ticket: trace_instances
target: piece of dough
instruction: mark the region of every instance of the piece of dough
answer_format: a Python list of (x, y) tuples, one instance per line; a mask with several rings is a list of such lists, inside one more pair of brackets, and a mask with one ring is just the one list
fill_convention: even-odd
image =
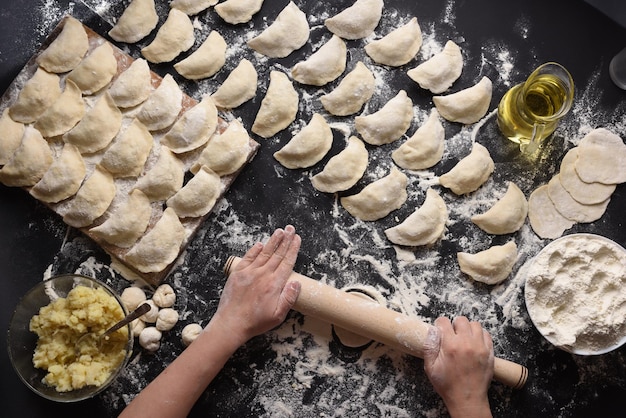
[(56, 203), (68, 198), (77, 193), (86, 174), (86, 166), (79, 149), (71, 144), (65, 144), (59, 156), (51, 165), (39, 182), (32, 187), (29, 193), (34, 197), (41, 201), (51, 203)]
[(174, 65), (175, 70), (181, 75), (187, 79), (192, 80), (197, 80), (210, 77), (217, 73), (225, 64), (226, 58), (227, 45), (224, 39), (218, 32), (213, 30), (199, 48), (186, 58)]
[(583, 181), (589, 183), (598, 182), (604, 184), (617, 184), (626, 182), (626, 150), (626, 146), (618, 135), (605, 128), (597, 128), (587, 134), (580, 142), (578, 148), (578, 158), (575, 163), (576, 172)]
[(356, 184), (363, 175), (368, 165), (368, 152), (363, 142), (357, 136), (353, 136), (348, 139), (348, 145), (339, 153), (330, 159), (322, 171), (311, 178), (311, 182), (315, 189), (327, 193), (334, 193), (347, 190)]
[(169, 62), (173, 60), (181, 53), (190, 49), (193, 45), (195, 41), (194, 30), (193, 24), (187, 14), (173, 7), (169, 12), (166, 20), (163, 25), (159, 28), (155, 37), (149, 45), (141, 49), (142, 55), (149, 61), (153, 63), (158, 63)]
[(472, 216), (471, 221), (487, 233), (499, 235), (512, 233), (517, 231), (521, 228), (525, 221), (528, 213), (528, 203), (524, 194), (515, 183), (509, 181), (507, 190), (503, 197), (496, 202), (490, 209), (483, 213)]
[(166, 208), (161, 217), (157, 222), (126, 254), (123, 258), (127, 263), (143, 273), (147, 273), (160, 272), (175, 260), (178, 255), (185, 236), (185, 230), (174, 210), (170, 208)]
[(151, 33), (156, 27), (158, 23), (158, 17), (154, 0), (132, 0), (117, 21), (115, 25), (108, 33), (111, 38), (119, 42), (130, 43), (135, 43), (143, 39)]
[(279, 13), (275, 21), (260, 34), (247, 42), (248, 46), (260, 54), (273, 58), (283, 58), (300, 48), (305, 44), (309, 37), (309, 24), (305, 13), (300, 10), (296, 4), (290, 1), (286, 7)]
[(332, 146), (333, 138), (332, 130), (322, 115), (315, 113), (308, 125), (299, 132), (284, 146), (274, 154), (274, 158), (284, 166), (290, 169), (305, 168), (313, 166), (321, 160), (328, 152)]
[(138, 338), (139, 343), (142, 347), (148, 351), (153, 352), (157, 351), (160, 347), (160, 343), (162, 336), (162, 332), (158, 330), (154, 326), (143, 328)]
[(448, 212), (445, 202), (437, 192), (433, 189), (429, 188), (426, 193), (426, 197), (422, 206), (418, 208), (401, 223), (384, 231), (388, 239), (394, 244), (406, 246), (416, 246), (431, 245), (441, 238), (445, 230), (446, 223), (448, 219)]
[(146, 161), (154, 144), (154, 140), (151, 134), (145, 126), (138, 119), (133, 119), (132, 123), (120, 132), (109, 148), (105, 152), (100, 163), (105, 168), (115, 177), (135, 177), (140, 175), (143, 170)]
[(171, 74), (166, 74), (157, 88), (152, 92), (139, 111), (137, 118), (151, 131), (155, 131), (165, 129), (173, 124), (182, 109), (182, 105), (183, 93)]
[(0, 132), (3, 132), (0, 136), (0, 166), (4, 165), (10, 160), (14, 153), (19, 148), (25, 129), (25, 124), (17, 122), (12, 119), (9, 114), (9, 107), (3, 111), (1, 118), (0, 119)]
[(37, 64), (47, 71), (54, 73), (64, 73), (73, 70), (81, 61), (87, 52), (89, 47), (89, 42), (87, 34), (84, 27), (81, 22), (70, 16), (67, 17), (59, 34), (54, 40), (36, 59)]
[(151, 79), (151, 75), (148, 63), (142, 58), (138, 58), (123, 72), (119, 76), (112, 84), (108, 90), (116, 105), (121, 108), (130, 108), (138, 105), (142, 103), (148, 98), (152, 91)]
[(169, 7), (178, 9), (190, 16), (198, 14), (212, 6), (216, 5), (218, 2), (218, 0), (172, 0)]
[(589, 223), (601, 218), (607, 208), (610, 198), (608, 198), (604, 201), (596, 204), (588, 205), (584, 205), (573, 199), (561, 183), (558, 175), (554, 175), (548, 184), (548, 194), (558, 212), (566, 218), (579, 223)]
[(471, 124), (476, 122), (482, 118), (487, 112), (491, 101), (492, 93), (492, 81), (487, 77), (483, 77), (478, 83), (471, 87), (446, 96), (434, 96), (433, 101), (441, 116), (450, 121), (466, 124)]
[(381, 145), (390, 143), (400, 138), (410, 127), (413, 116), (413, 103), (404, 90), (400, 90), (397, 95), (388, 101), (382, 108), (375, 112), (365, 116), (361, 115), (354, 118), (355, 130), (360, 134), (364, 141), (372, 145)]
[(295, 119), (297, 114), (299, 102), (299, 96), (286, 74), (275, 70), (270, 71), (270, 82), (255, 119), (252, 127), (252, 131), (261, 137), (268, 138), (289, 126)]
[(160, 308), (170, 308), (175, 305), (176, 298), (176, 294), (173, 289), (171, 285), (166, 283), (158, 286), (153, 295), (152, 299), (156, 305)]
[(99, 217), (104, 214), (114, 199), (116, 192), (116, 186), (112, 175), (97, 165), (93, 172), (85, 180), (74, 197), (69, 201), (69, 205), (65, 210), (63, 216), (64, 222), (69, 225), (78, 228), (89, 226)]
[(208, 214), (215, 204), (221, 192), (222, 188), (220, 178), (217, 174), (204, 165), (186, 184), (171, 197), (167, 201), (167, 206), (175, 211), (179, 218), (185, 218), (200, 217)]
[(86, 105), (82, 97), (82, 93), (79, 87), (70, 80), (66, 80), (66, 84), (62, 93), (59, 97), (43, 114), (35, 123), (34, 127), (41, 132), (44, 137), (49, 138), (64, 134), (74, 127), (82, 118), (87, 110)]
[(318, 86), (322, 86), (338, 78), (344, 71), (346, 67), (347, 53), (346, 43), (340, 37), (333, 35), (330, 39), (308, 58), (295, 64), (291, 70), (291, 74), (294, 80), (302, 84)]
[(196, 174), (203, 165), (217, 173), (220, 177), (232, 174), (238, 171), (247, 160), (250, 149), (249, 143), (250, 139), (248, 133), (239, 120), (232, 120), (224, 132), (213, 136), (198, 158), (191, 167), (191, 172)]
[(510, 241), (505, 244), (500, 246), (493, 246), (486, 250), (473, 254), (462, 252), (457, 252), (457, 258), (461, 271), (477, 281), (487, 284), (492, 285), (500, 283), (506, 279), (511, 273), (517, 258), (517, 247), (514, 241)]
[(183, 162), (169, 149), (165, 146), (161, 146), (158, 158), (155, 164), (141, 177), (138, 180), (135, 187), (145, 193), (151, 201), (165, 200), (172, 196), (182, 187), (184, 180), (184, 172), (185, 170)]
[(35, 73), (24, 85), (20, 91), (16, 100), (9, 108), (10, 117), (16, 122), (20, 122), (25, 124), (35, 122), (60, 96), (62, 92), (60, 85), (60, 79), (58, 75), (53, 73), (49, 73), (40, 67), (38, 67)]
[(134, 245), (147, 229), (152, 214), (152, 210), (149, 199), (141, 190), (135, 189), (128, 196), (121, 204), (112, 210), (105, 222), (89, 230), (92, 234), (109, 243), (122, 248), (129, 248)]
[(571, 197), (582, 204), (589, 205), (597, 204), (606, 201), (616, 189), (616, 184), (604, 184), (596, 182), (591, 183), (587, 183), (581, 180), (576, 171), (575, 166), (578, 156), (578, 147), (574, 147), (568, 151), (561, 161), (560, 170), (558, 175), (562, 186), (567, 190)]
[(427, 121), (419, 128), (415, 132), (412, 136), (397, 149), (392, 152), (392, 159), (400, 167), (410, 170), (421, 170), (429, 168), (441, 161), (444, 150), (445, 131), (439, 117), (438, 111), (433, 108)]
[(155, 325), (159, 331), (168, 331), (172, 329), (176, 324), (178, 322), (179, 316), (178, 312), (175, 309), (167, 307), (169, 308), (163, 308), (159, 310), (157, 318)]
[(343, 197), (340, 200), (342, 206), (353, 216), (364, 221), (372, 221), (380, 219), (402, 206), (408, 197), (406, 190), (408, 180), (406, 175), (393, 166), (388, 175), (367, 185), (358, 193), (354, 195)]
[(420, 27), (417, 20), (414, 16), (408, 23), (395, 29), (380, 39), (371, 42), (365, 46), (365, 51), (373, 60), (379, 64), (395, 67), (401, 66), (412, 60), (418, 52), (422, 44), (422, 35)]
[(128, 312), (134, 311), (142, 302), (146, 301), (147, 298), (144, 290), (137, 286), (129, 286), (124, 289), (121, 294), (120, 297), (121, 300)]
[(217, 127), (218, 119), (217, 110), (210, 96), (206, 95), (200, 102), (185, 112), (165, 135), (161, 140), (161, 143), (177, 154), (184, 153), (198, 148), (206, 143), (214, 133)]
[(26, 126), (20, 144), (6, 164), (0, 170), (0, 181), (7, 186), (16, 187), (25, 187), (34, 185), (42, 178), (53, 162), (53, 156), (48, 142), (44, 139), (39, 131), (31, 126)]
[(223, 20), (233, 25), (243, 23), (249, 22), (254, 14), (256, 14), (260, 9), (264, 0), (226, 0), (216, 5), (214, 9)]
[(572, 227), (576, 222), (570, 220), (566, 218), (558, 212), (548, 194), (548, 185), (546, 184), (539, 187), (532, 192), (528, 201), (529, 207), (528, 216), (532, 229), (540, 238), (549, 239), (554, 239), (560, 237), (564, 231)]
[[(181, 338), (184, 345), (188, 346), (199, 336), (203, 329), (201, 325), (196, 323), (187, 324), (183, 329), (181, 333)], [(233, 0), (228, 0), (231, 1)]]
[(324, 24), (331, 32), (345, 39), (352, 40), (364, 38), (372, 34), (377, 26), (382, 16), (383, 0), (356, 0), (352, 5), (332, 17), (325, 20)]
[(324, 108), (330, 113), (337, 116), (347, 116), (358, 112), (363, 106), (373, 95), (375, 88), (375, 79), (373, 74), (360, 60), (355, 66), (353, 70), (344, 77), (333, 91), (320, 97), (320, 100)]
[(231, 72), (221, 85), (211, 96), (216, 106), (226, 109), (233, 109), (253, 98), (256, 94), (258, 79), (258, 75), (256, 70), (251, 62), (244, 58), (239, 63)]
[(481, 185), (485, 183), (494, 170), (495, 166), (487, 148), (478, 143), (474, 143), (471, 152), (463, 158), (448, 172), (440, 176), (439, 181), (441, 185), (452, 190), (455, 194), (460, 195), (470, 193), (478, 189)]
[(429, 90), (434, 94), (438, 94), (447, 90), (460, 77), (463, 67), (463, 58), (461, 50), (457, 44), (450, 40), (445, 45), (442, 51), (434, 55), (426, 61), (414, 68), (409, 70), (407, 74), (412, 80), (419, 84), (421, 88)]
[(83, 94), (88, 95), (94, 94), (106, 87), (117, 73), (118, 69), (118, 64), (114, 54), (113, 49), (110, 43), (106, 41), (97, 47), (76, 66), (67, 76), (67, 80), (73, 81), (81, 90)]

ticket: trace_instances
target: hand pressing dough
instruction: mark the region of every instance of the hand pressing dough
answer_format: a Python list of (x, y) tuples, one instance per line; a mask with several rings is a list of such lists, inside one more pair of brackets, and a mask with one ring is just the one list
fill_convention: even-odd
[(121, 130), (111, 145), (105, 152), (100, 163), (108, 171), (115, 177), (137, 177), (142, 173), (143, 169), (154, 143), (153, 136), (143, 124), (138, 119), (133, 119), (132, 123)]
[(91, 95), (101, 90), (109, 84), (118, 71), (118, 64), (113, 51), (111, 44), (106, 41), (97, 47), (87, 56), (67, 75), (67, 79), (73, 81), (81, 90), (84, 95)]
[(37, 64), (47, 71), (54, 73), (64, 73), (73, 70), (81, 61), (87, 52), (89, 47), (89, 42), (88, 37), (83, 25), (76, 19), (72, 17), (67, 17), (61, 31), (57, 37), (36, 59)]
[(279, 13), (275, 21), (260, 34), (247, 42), (248, 46), (260, 54), (273, 58), (283, 58), (300, 48), (305, 44), (309, 37), (309, 25), (305, 13), (300, 10), (296, 4), (290, 1), (286, 7)]
[(355, 66), (355, 68), (344, 77), (333, 91), (320, 97), (320, 100), (324, 108), (330, 113), (337, 116), (346, 116), (351, 115), (359, 111), (367, 101), (369, 101), (373, 94), (375, 89), (375, 78), (371, 71), (360, 61)]
[(426, 61), (414, 68), (408, 71), (407, 74), (412, 80), (419, 84), (421, 88), (429, 90), (434, 94), (438, 94), (447, 90), (461, 75), (463, 66), (463, 57), (460, 49), (457, 44), (449, 40), (445, 45), (442, 51), (434, 55)]
[[(10, 116), (14, 121), (26, 124), (35, 122), (60, 96), (62, 92), (60, 85), (60, 79), (58, 75), (47, 72), (39, 66), (35, 73), (24, 85), (20, 91), (16, 100), (8, 109)], [(2, 132), (7, 132), (3, 129)]]
[(482, 118), (487, 112), (491, 101), (492, 93), (492, 83), (489, 78), (483, 77), (478, 83), (471, 87), (449, 95), (443, 96), (434, 96), (433, 101), (441, 116), (450, 121), (466, 124), (471, 124), (476, 122)]
[(148, 98), (152, 91), (151, 79), (151, 75), (148, 63), (142, 58), (138, 58), (123, 72), (119, 76), (112, 84), (108, 90), (116, 105), (121, 108), (129, 108), (140, 105)]
[(192, 80), (198, 80), (210, 77), (217, 73), (225, 64), (226, 58), (227, 45), (223, 37), (216, 31), (212, 31), (199, 48), (186, 58), (174, 65), (175, 70), (181, 75), (187, 79)]
[(287, 75), (279, 71), (274, 70), (270, 72), (270, 82), (266, 94), (262, 101), (252, 127), (252, 131), (261, 137), (268, 138), (289, 126), (295, 119), (298, 111), (299, 97)]
[(626, 150), (626, 146), (623, 141), (619, 136), (605, 128), (598, 128), (588, 133), (580, 142), (578, 148), (578, 158), (575, 163), (576, 172), (583, 181), (589, 183), (598, 182), (604, 184), (617, 184), (626, 182)]
[(441, 238), (445, 230), (446, 223), (448, 219), (448, 213), (445, 202), (437, 192), (433, 189), (429, 188), (426, 193), (426, 198), (422, 206), (418, 208), (401, 223), (384, 231), (388, 239), (394, 244), (406, 246), (416, 246), (431, 245)]
[(184, 345), (188, 346), (199, 336), (203, 329), (201, 325), (196, 323), (187, 324), (183, 329), (181, 333), (181, 338)]
[(14, 187), (25, 187), (32, 186), (41, 180), (53, 162), (53, 156), (48, 142), (44, 139), (39, 131), (31, 126), (27, 126), (24, 131), (20, 144), (9, 160), (0, 171), (0, 182), (7, 186)]
[(176, 299), (176, 295), (173, 288), (168, 284), (162, 284), (156, 289), (152, 297), (152, 299), (156, 305), (160, 308), (171, 308), (175, 303)]
[(400, 167), (410, 170), (421, 170), (429, 168), (441, 161), (444, 150), (445, 131), (439, 117), (438, 111), (433, 108), (428, 119), (411, 137), (392, 153), (392, 159)]
[(408, 23), (395, 29), (380, 39), (371, 42), (365, 46), (365, 51), (373, 60), (379, 64), (395, 67), (401, 66), (412, 60), (418, 52), (422, 44), (422, 35), (420, 27), (417, 20), (414, 16)]
[(41, 132), (44, 137), (49, 138), (58, 136), (67, 132), (75, 126), (82, 118), (86, 111), (86, 106), (80, 89), (75, 83), (70, 80), (66, 80), (65, 88), (59, 97), (43, 114), (35, 123), (34, 127)]
[(139, 305), (147, 300), (144, 290), (137, 286), (129, 286), (124, 289), (121, 294), (120, 298), (126, 309), (130, 312), (136, 309)]
[(352, 5), (332, 17), (325, 20), (324, 24), (331, 32), (344, 39), (353, 40), (367, 37), (373, 33), (375, 28), (377, 27), (382, 15), (383, 4), (383, 0), (356, 0)]
[(178, 9), (190, 16), (198, 14), (201, 12), (218, 3), (218, 0), (172, 0), (169, 7)]
[(528, 203), (523, 192), (513, 182), (509, 182), (507, 191), (503, 197), (499, 200), (488, 210), (484, 213), (472, 216), (471, 221), (487, 233), (499, 235), (512, 233), (517, 231), (521, 228), (525, 221), (528, 213)]
[(557, 211), (566, 218), (572, 221), (580, 223), (590, 223), (602, 217), (608, 205), (610, 198), (608, 198), (603, 202), (596, 204), (588, 205), (584, 205), (574, 200), (561, 183), (557, 174), (548, 182), (548, 195)]
[(247, 160), (250, 148), (249, 143), (250, 139), (248, 133), (241, 123), (236, 119), (231, 121), (225, 131), (219, 134), (214, 135), (204, 149), (198, 158), (191, 167), (191, 172), (196, 174), (203, 165), (216, 173), (220, 176), (224, 176), (232, 174), (238, 171)]
[(460, 195), (470, 193), (478, 189), (489, 178), (495, 167), (494, 163), (490, 156), (489, 152), (485, 147), (478, 143), (474, 143), (470, 154), (462, 159), (448, 172), (440, 176), (439, 181), (441, 185), (452, 190), (455, 194)]
[(132, 0), (120, 17), (115, 25), (108, 33), (111, 38), (119, 42), (130, 43), (135, 43), (143, 39), (151, 33), (156, 27), (158, 23), (158, 17), (155, 6), (154, 0)]
[(155, 326), (160, 331), (169, 331), (175, 326), (179, 319), (179, 315), (177, 311), (173, 309), (168, 307), (169, 308), (164, 308), (159, 310)]
[(539, 187), (532, 192), (528, 201), (529, 207), (528, 216), (532, 229), (540, 238), (549, 239), (554, 239), (560, 237), (564, 231), (572, 227), (576, 223), (566, 218), (558, 212), (548, 194), (548, 184)]
[(274, 158), (285, 167), (290, 169), (305, 168), (310, 167), (321, 161), (331, 148), (333, 140), (332, 130), (322, 115), (315, 113), (308, 125), (299, 132), (284, 146), (274, 154)]
[(169, 12), (166, 20), (163, 25), (159, 28), (155, 37), (149, 45), (141, 49), (142, 54), (149, 62), (156, 63), (170, 62), (180, 54), (190, 49), (193, 45), (195, 41), (193, 24), (188, 16), (180, 10), (172, 8)]
[(400, 138), (410, 127), (413, 116), (413, 103), (404, 90), (400, 90), (397, 95), (388, 101), (382, 108), (375, 112), (365, 116), (361, 115), (356, 117), (354, 121), (356, 130), (362, 137), (364, 141), (372, 145), (381, 145), (390, 143)]
[(221, 183), (220, 178), (216, 173), (204, 166), (203, 166), (187, 183), (170, 198), (167, 201), (167, 206), (175, 211), (179, 218), (187, 218), (204, 216), (213, 208), (221, 191)]
[(226, 109), (233, 109), (253, 98), (256, 94), (258, 79), (258, 75), (256, 70), (251, 62), (244, 57), (237, 66), (228, 76), (221, 85), (211, 96), (216, 106)]
[(173, 124), (182, 109), (182, 105), (183, 93), (171, 74), (166, 74), (157, 88), (152, 92), (139, 111), (137, 118), (151, 131), (155, 131), (165, 129)]
[(11, 158), (15, 151), (19, 148), (25, 129), (25, 124), (17, 122), (12, 119), (9, 114), (9, 107), (3, 111), (1, 118), (0, 119), (0, 130), (3, 134), (0, 137), (0, 166), (5, 165)]
[(166, 146), (175, 153), (180, 154), (196, 149), (207, 143), (216, 130), (218, 121), (217, 109), (214, 104), (210, 96), (206, 95), (200, 102), (185, 112), (165, 135), (161, 140), (161, 144)]
[(223, 20), (233, 25), (243, 23), (249, 22), (253, 16), (260, 10), (264, 0), (226, 0), (216, 5), (214, 9)]
[(363, 175), (368, 165), (368, 152), (364, 144), (359, 138), (353, 136), (348, 139), (348, 145), (339, 153), (330, 159), (322, 171), (311, 178), (311, 182), (315, 189), (327, 193), (334, 193), (347, 190), (356, 184)]
[(296, 63), (292, 69), (291, 74), (294, 80), (302, 84), (318, 86), (322, 86), (338, 78), (344, 71), (346, 67), (347, 53), (346, 43), (340, 37), (333, 35), (330, 39), (308, 58), (306, 60)]
[(380, 219), (386, 216), (394, 210), (400, 208), (407, 198), (406, 186), (408, 181), (407, 177), (394, 166), (388, 175), (367, 185), (362, 191), (354, 195), (343, 197), (340, 200), (343, 207), (353, 216), (364, 221), (372, 221)]
[(116, 192), (116, 186), (113, 178), (110, 173), (98, 166), (83, 183), (74, 197), (69, 202), (68, 207), (64, 210), (63, 221), (69, 225), (78, 228), (89, 226), (99, 217), (103, 215), (114, 199)]
[(135, 188), (144, 192), (148, 198), (152, 201), (166, 200), (177, 192), (182, 187), (184, 180), (184, 164), (174, 153), (165, 146), (161, 146), (158, 158), (155, 164), (141, 177), (137, 181)]
[(604, 184), (596, 182), (591, 183), (587, 183), (581, 180), (576, 171), (575, 166), (578, 156), (578, 147), (574, 147), (568, 151), (561, 161), (560, 170), (558, 175), (561, 184), (573, 198), (581, 204), (590, 205), (601, 203), (609, 199), (616, 188), (616, 184)]
[(514, 241), (508, 241), (505, 245), (499, 246), (493, 246), (486, 250), (473, 254), (462, 252), (457, 253), (457, 257), (461, 271), (477, 281), (487, 284), (492, 285), (500, 283), (506, 279), (511, 273), (517, 258), (517, 247)]
[(162, 332), (155, 327), (151, 326), (143, 329), (139, 335), (138, 339), (141, 346), (148, 351), (153, 352), (157, 351), (159, 348), (162, 335)]
[(71, 144), (65, 144), (58, 158), (56, 158), (39, 182), (32, 187), (29, 192), (31, 195), (41, 201), (49, 203), (56, 203), (68, 198), (77, 193), (86, 175), (86, 165), (78, 148)]

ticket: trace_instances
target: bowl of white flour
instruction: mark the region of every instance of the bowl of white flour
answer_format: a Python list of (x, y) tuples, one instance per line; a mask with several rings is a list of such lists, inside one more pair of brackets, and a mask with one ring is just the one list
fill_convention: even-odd
[(546, 339), (555, 346), (574, 354), (583, 355), (595, 355), (607, 353), (626, 343), (626, 250), (615, 242), (599, 235), (579, 233), (567, 235), (552, 242), (542, 249), (532, 261), (527, 273), (525, 285), (525, 299), (528, 312), (533, 324)]

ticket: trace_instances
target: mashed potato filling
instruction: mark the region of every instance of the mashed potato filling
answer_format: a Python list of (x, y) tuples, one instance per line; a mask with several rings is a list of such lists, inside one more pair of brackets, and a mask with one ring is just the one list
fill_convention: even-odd
[(124, 327), (110, 335), (99, 347), (96, 337), (83, 339), (77, 351), (76, 342), (83, 334), (90, 332), (99, 335), (124, 317), (124, 313), (117, 300), (102, 288), (96, 289), (81, 285), (72, 289), (65, 298), (59, 298), (41, 308), (38, 315), (34, 315), (30, 322), (30, 330), (38, 335), (38, 341), (33, 357), (34, 366), (48, 371), (43, 381), (61, 393), (82, 388), (89, 385), (102, 386), (125, 358), (125, 349), (128, 339), (128, 328)]

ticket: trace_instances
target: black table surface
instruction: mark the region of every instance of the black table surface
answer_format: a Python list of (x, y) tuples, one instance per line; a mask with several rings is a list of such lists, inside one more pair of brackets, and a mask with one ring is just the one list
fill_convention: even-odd
[[(229, 254), (241, 255), (254, 241), (265, 239), (276, 228), (291, 222), (304, 239), (296, 270), (338, 287), (368, 285), (385, 297), (392, 308), (429, 321), (440, 315), (464, 315), (482, 322), (493, 335), (496, 355), (526, 365), (531, 373), (526, 387), (516, 391), (494, 382), (489, 394), (495, 417), (622, 417), (626, 408), (626, 346), (602, 356), (579, 357), (553, 347), (533, 327), (525, 309), (523, 293), (523, 268), (549, 240), (539, 240), (527, 223), (518, 233), (502, 237), (489, 236), (472, 225), (464, 215), (487, 208), (504, 192), (506, 181), (515, 181), (527, 195), (558, 171), (560, 158), (592, 128), (605, 126), (626, 139), (626, 92), (613, 85), (607, 72), (610, 59), (626, 45), (626, 29), (586, 2), (569, 0), (504, 2), (496, 0), (388, 1), (376, 37), (416, 15), (425, 39), (421, 54), (432, 54), (450, 38), (460, 45), (465, 58), (463, 74), (449, 92), (468, 87), (486, 75), (493, 81), (492, 111), (506, 90), (521, 81), (540, 63), (556, 60), (570, 70), (577, 86), (574, 106), (535, 161), (525, 160), (514, 145), (500, 137), (492, 113), (481, 122), (479, 130), (445, 122), (447, 146), (443, 160), (429, 172), (409, 173), (409, 199), (402, 208), (377, 222), (358, 222), (344, 211), (336, 197), (317, 192), (308, 179), (342, 148), (347, 135), (354, 132), (350, 118), (330, 118), (335, 143), (327, 158), (308, 170), (287, 170), (271, 156), (321, 108), (316, 98), (337, 83), (319, 89), (296, 85), (301, 98), (297, 122), (271, 139), (254, 138), (262, 144), (258, 154), (241, 174), (197, 234), (166, 281), (175, 288), (181, 320), (173, 330), (165, 334), (161, 348), (152, 355), (138, 349), (123, 375), (104, 394), (77, 404), (57, 404), (39, 397), (22, 384), (10, 365), (4, 341), (0, 351), (2, 416), (116, 416), (128, 401), (184, 349), (179, 335), (186, 322), (206, 324), (215, 310), (224, 281), (222, 267)], [(422, 370), (423, 362), (375, 343), (362, 350), (345, 348), (332, 337), (330, 326), (293, 312), (283, 326), (243, 346), (202, 396), (191, 416), (448, 416)], [(98, 277), (120, 291), (130, 283), (110, 267), (110, 258), (92, 242), (62, 223), (61, 219), (23, 190), (0, 186), (0, 325), (6, 330), (13, 310), (22, 295), (38, 281), (57, 273), (78, 272)], [(260, 75), (257, 97), (233, 112), (249, 130), (273, 69), (286, 71), (329, 37), (322, 20), (353, 1), (295, 1), (310, 16), (311, 40), (303, 49), (282, 60), (261, 58), (245, 47), (246, 33), (259, 33), (288, 2), (268, 0), (249, 24), (232, 27), (221, 22), (212, 9), (195, 18), (197, 38), (206, 37), (211, 28), (220, 31), (231, 48), (225, 68), (210, 80), (189, 83), (176, 76), (184, 90), (195, 98), (214, 90), (243, 56), (253, 61)], [(127, 2), (93, 0), (84, 2), (28, 0), (4, 3), (0, 11), (0, 93), (6, 89), (63, 15), (69, 12), (104, 36)], [(384, 237), (383, 230), (398, 223), (421, 204), (427, 187), (435, 187), (443, 196), (451, 213), (445, 237), (432, 248), (396, 250)], [(512, 276), (498, 286), (477, 285), (458, 271), (455, 252), (483, 249), (515, 238), (521, 251)], [(460, 198), (436, 185), (436, 177), (451, 168), (468, 151), (473, 137), (488, 147), (497, 166), (488, 184), (472, 195)], [(377, 91), (367, 111), (371, 112), (403, 88), (413, 100), (417, 115), (407, 135), (416, 129), (432, 106), (432, 97), (407, 78), (406, 72), (426, 57), (421, 55), (399, 70), (376, 66)], [(626, 187), (619, 184), (603, 217), (594, 223), (577, 225), (564, 233), (587, 232), (603, 235), (625, 246)], [(368, 147), (371, 159), (365, 176), (350, 194), (389, 171), (389, 154), (398, 144), (381, 147)], [(362, 52), (363, 41), (349, 41), (349, 68), (359, 59), (368, 60)], [(166, 17), (168, 1), (156, 0), (161, 21)], [(170, 65), (153, 66), (157, 73), (173, 72)], [(121, 45), (129, 54), (138, 57), (138, 47)]]

